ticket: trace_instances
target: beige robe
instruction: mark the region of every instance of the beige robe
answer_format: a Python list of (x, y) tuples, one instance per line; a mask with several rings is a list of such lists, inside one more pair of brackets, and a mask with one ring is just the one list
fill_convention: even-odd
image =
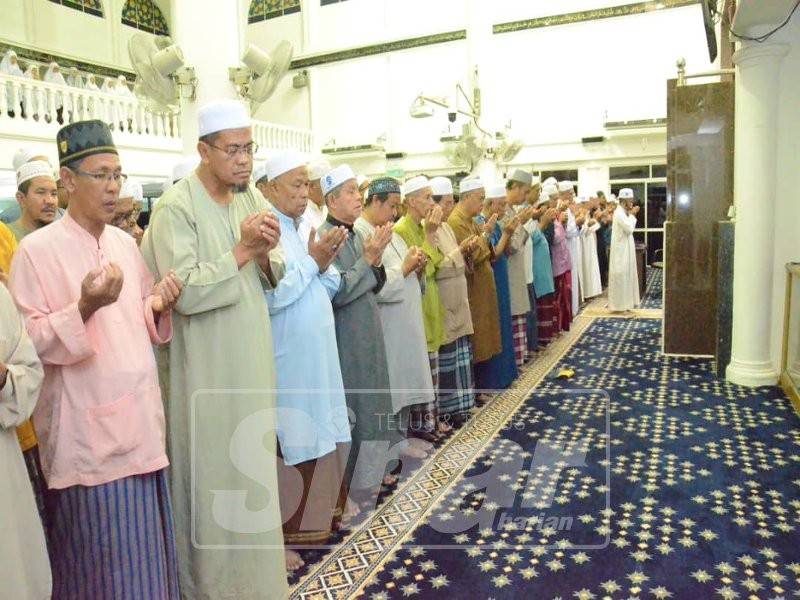
[(472, 335), (474, 331), (468, 297), (468, 291), (466, 275), (466, 265), (454, 232), (448, 223), (442, 223), (436, 233), (436, 242), (439, 249), (445, 257), (440, 265), (436, 275), (436, 280), (439, 287), (440, 297), (444, 310), (445, 344), (449, 344), (466, 335)]
[(275, 410), (276, 379), (271, 325), (264, 293), (271, 286), (253, 261), (238, 269), (232, 250), (240, 237), (240, 223), (246, 216), (268, 208), (265, 199), (253, 186), (224, 207), (213, 201), (195, 172), (169, 189), (158, 203), (140, 247), (157, 280), (173, 269), (185, 286), (173, 313), (173, 338), (170, 344), (169, 391), (166, 409), (171, 486), (181, 590), (184, 597), (200, 600), (234, 597), (243, 600), (284, 598), (287, 588), (280, 513), (277, 496)]
[(52, 581), (49, 561), (41, 522), (15, 429), (29, 418), (36, 404), (43, 379), (43, 369), (23, 322), (6, 287), (0, 284), (0, 359), (7, 367), (6, 383), (0, 392), (0, 490), (0, 522), (4, 526), (0, 546), (0, 597), (18, 600), (44, 600), (50, 598)]

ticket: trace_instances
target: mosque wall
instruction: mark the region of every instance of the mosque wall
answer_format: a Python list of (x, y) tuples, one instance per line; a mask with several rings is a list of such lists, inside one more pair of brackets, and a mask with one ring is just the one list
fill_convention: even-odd
[[(665, 130), (607, 131), (604, 122), (666, 117), (666, 79), (676, 76), (676, 59), (685, 57), (690, 71), (703, 71), (713, 66), (709, 63), (699, 4), (617, 18), (601, 19), (493, 35), (477, 50), (484, 107), (482, 123), (493, 132), (510, 122), (513, 133), (526, 143), (513, 164), (544, 166), (575, 166), (588, 176), (588, 187), (608, 187), (607, 165), (663, 159), (666, 153)], [(451, 126), (443, 109), (430, 119), (411, 119), (408, 107), (417, 94), (454, 97), (456, 82), (468, 83), (470, 40), (460, 40), (308, 67), (309, 87), (294, 90), (291, 81), (293, 70), (257, 114), (258, 118), (314, 130), (319, 145), (345, 146), (382, 143), (388, 152), (405, 152), (404, 158), (387, 162), (377, 155), (345, 155), (341, 157), (369, 173), (382, 172), (389, 166), (410, 172), (458, 171), (442, 157), (441, 135), (459, 133), (462, 120)], [(291, 40), (300, 59), (400, 38), (456, 31), (468, 28), (468, 2), (436, 2), (417, 0), (349, 0), (339, 4), (320, 7), (318, 2), (308, 2), (303, 12), (249, 25), (247, 40), (268, 49), (280, 39)], [(510, 1), (489, 3), (487, 25), (623, 4), (620, 0)], [(581, 137), (605, 136), (603, 143), (583, 145)]]

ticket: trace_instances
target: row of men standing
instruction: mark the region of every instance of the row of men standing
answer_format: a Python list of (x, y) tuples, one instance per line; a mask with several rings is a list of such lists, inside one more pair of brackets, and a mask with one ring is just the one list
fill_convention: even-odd
[[(61, 179), (70, 194), (69, 212), (61, 219), (26, 236), (14, 257), (9, 286), (26, 328), (17, 328), (15, 347), (25, 349), (26, 329), (44, 366), (44, 385), (34, 415), (42, 471), (47, 484), (43, 514), (52, 568), (54, 597), (164, 598), (281, 597), (285, 591), (285, 563), (299, 561), (282, 547), (321, 544), (359, 510), (373, 503), (377, 488), (397, 478), (390, 468), (396, 458), (423, 458), (428, 446), (463, 421), (475, 402), (474, 365), (478, 388), (503, 389), (535, 350), (540, 300), (557, 294), (538, 292), (536, 242), (552, 223), (529, 174), (514, 171), (506, 184), (488, 185), (475, 178), (463, 180), (458, 204), (448, 179), (416, 177), (401, 187), (388, 177), (373, 181), (364, 202), (354, 173), (343, 165), (311, 181), (312, 200), (318, 186), (324, 202), (308, 203), (309, 175), (303, 157), (284, 152), (268, 162), (256, 188), (249, 186), (254, 148), (247, 111), (237, 103), (217, 102), (200, 110), (200, 167), (161, 198), (139, 252), (132, 238), (109, 224), (115, 212), (123, 174), (109, 130), (100, 122), (75, 123), (58, 132)], [(37, 570), (35, 533), (23, 518), (1, 561), (22, 597), (39, 597), (49, 582), (49, 569)], [(14, 378), (3, 399), (20, 392), (5, 427), (28, 418), (36, 396)], [(151, 344), (169, 343), (162, 398)], [(528, 308), (515, 314), (511, 284), (522, 282)], [(393, 225), (402, 190), (407, 213)], [(517, 254), (523, 268), (516, 278), (509, 262)], [(21, 358), (35, 374), (37, 358)]]

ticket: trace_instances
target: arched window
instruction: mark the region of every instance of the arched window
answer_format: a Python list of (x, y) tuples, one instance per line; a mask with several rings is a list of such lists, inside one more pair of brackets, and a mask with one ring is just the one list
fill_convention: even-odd
[(301, 11), (300, 0), (251, 0), (248, 17), (248, 23), (254, 23)]
[(49, 0), (52, 2), (72, 9), (103, 18), (103, 12), (101, 0)]
[(162, 12), (156, 4), (151, 0), (126, 0), (122, 13), (122, 23), (131, 27), (150, 33), (158, 35), (168, 36), (169, 32), (167, 24)]

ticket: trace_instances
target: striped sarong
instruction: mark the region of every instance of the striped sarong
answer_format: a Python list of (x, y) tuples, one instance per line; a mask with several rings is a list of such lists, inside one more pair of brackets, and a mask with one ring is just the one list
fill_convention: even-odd
[(97, 486), (73, 486), (68, 488), (48, 491), (47, 506), (50, 517), (49, 548), (53, 579), (53, 600), (179, 600), (177, 568), (172, 512), (165, 469), (151, 473), (127, 477)]
[(475, 394), (473, 388), (471, 343), (468, 336), (463, 336), (451, 343), (441, 347), (439, 351), (439, 383), (438, 404), (440, 414), (452, 415), (468, 412), (474, 405)]
[(515, 361), (518, 368), (524, 366), (526, 360), (528, 348), (527, 345), (527, 314), (512, 315), (513, 338), (513, 342)]

